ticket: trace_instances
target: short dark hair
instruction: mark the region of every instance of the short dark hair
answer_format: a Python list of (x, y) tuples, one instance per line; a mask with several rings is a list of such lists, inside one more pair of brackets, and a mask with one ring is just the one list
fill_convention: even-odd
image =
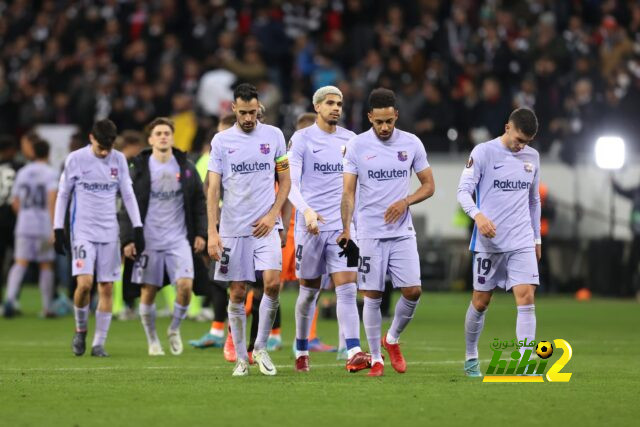
[(39, 138), (36, 142), (33, 143), (33, 148), (36, 160), (37, 159), (45, 159), (49, 158), (50, 146), (48, 142), (44, 140)]
[(34, 131), (36, 130), (29, 130), (28, 132), (23, 135), (23, 137), (27, 139), (32, 144), (38, 141), (40, 138), (36, 132)]
[(397, 109), (396, 100), (395, 95), (393, 91), (385, 88), (376, 88), (370, 93), (368, 101), (369, 107), (369, 112), (377, 108), (385, 108), (392, 107)]
[(174, 122), (170, 119), (166, 117), (157, 117), (148, 124), (146, 128), (146, 134), (149, 136), (155, 127), (161, 125), (165, 125), (169, 127), (173, 134), (175, 131)]
[(223, 115), (220, 119), (220, 123), (224, 125), (229, 127), (235, 124), (236, 120), (236, 116), (232, 113), (228, 113)]
[(141, 132), (134, 130), (125, 130), (119, 136), (114, 144), (114, 148), (120, 151), (127, 147), (137, 145), (143, 146), (147, 144), (146, 143), (144, 136)]
[(531, 109), (522, 107), (515, 110), (510, 114), (509, 118), (509, 122), (513, 123), (514, 127), (519, 130), (527, 136), (532, 137), (536, 135), (538, 130), (538, 122), (537, 118), (535, 114)]
[(111, 120), (107, 119), (103, 119), (96, 122), (93, 126), (90, 133), (95, 138), (99, 145), (105, 148), (112, 148), (112, 147), (117, 136), (117, 127)]
[(249, 102), (253, 99), (258, 99), (258, 92), (255, 86), (251, 84), (247, 83), (241, 83), (235, 88), (234, 93), (234, 102), (238, 99)]

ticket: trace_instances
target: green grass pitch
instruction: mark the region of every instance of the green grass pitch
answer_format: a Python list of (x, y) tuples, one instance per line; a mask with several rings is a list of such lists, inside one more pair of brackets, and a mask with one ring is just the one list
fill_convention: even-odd
[[(186, 351), (179, 358), (169, 354), (165, 333), (169, 319), (158, 319), (158, 328), (167, 356), (148, 358), (143, 330), (139, 321), (113, 321), (107, 344), (111, 358), (74, 357), (69, 349), (74, 325), (71, 317), (46, 321), (37, 317), (39, 302), (36, 289), (27, 288), (22, 297), (24, 317), (10, 320), (0, 319), (0, 426), (34, 426), (145, 425), (286, 426), (332, 426), (513, 425), (634, 425), (639, 417), (640, 380), (640, 308), (636, 302), (600, 299), (579, 303), (567, 297), (540, 296), (537, 301), (538, 339), (564, 338), (573, 346), (573, 357), (563, 371), (573, 373), (570, 383), (518, 384), (489, 384), (464, 377), (462, 370), (464, 351), (463, 323), (469, 297), (465, 294), (424, 293), (417, 314), (402, 337), (403, 349), (408, 362), (407, 374), (396, 374), (388, 363), (384, 378), (366, 378), (366, 372), (348, 374), (332, 353), (312, 353), (312, 371), (306, 374), (294, 373), (291, 346), (294, 330), (293, 309), (296, 293), (289, 291), (282, 294), (284, 349), (271, 354), (279, 370), (277, 377), (263, 377), (254, 366), (247, 378), (231, 378), (233, 365), (224, 361), (220, 349), (195, 350), (189, 347), (186, 340), (199, 337), (209, 325), (185, 320), (182, 331)], [(496, 295), (489, 311), (480, 345), (483, 373), (491, 356), (489, 347), (494, 338), (511, 339), (515, 334), (515, 308), (511, 295)], [(337, 322), (321, 320), (318, 326), (319, 335), (328, 343), (337, 344)], [(90, 319), (89, 343), (95, 321)]]

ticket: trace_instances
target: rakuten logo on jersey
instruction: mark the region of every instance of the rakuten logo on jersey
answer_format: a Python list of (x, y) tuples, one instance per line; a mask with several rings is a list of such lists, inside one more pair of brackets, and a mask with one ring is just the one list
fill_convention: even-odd
[(329, 174), (342, 173), (343, 171), (343, 165), (339, 163), (333, 164), (327, 163), (322, 164), (320, 163), (314, 163), (313, 168), (314, 172), (320, 172), (324, 174)]
[(231, 166), (231, 170), (233, 173), (248, 174), (254, 173), (262, 171), (266, 171), (271, 170), (271, 164), (266, 162), (261, 163), (257, 161), (253, 163), (248, 163), (244, 162), (236, 164), (232, 163)]
[(386, 170), (380, 169), (378, 170), (368, 170), (368, 178), (375, 179), (379, 181), (383, 181), (402, 178), (408, 178), (408, 171), (400, 169), (394, 169)]
[(505, 191), (529, 190), (531, 186), (531, 182), (529, 182), (518, 180), (517, 181), (511, 180), (506, 180), (502, 181), (497, 179), (493, 181), (493, 187)]
[(108, 192), (117, 190), (118, 184), (114, 182), (110, 183), (92, 183), (82, 182), (81, 185), (83, 190), (90, 192), (94, 192), (94, 193), (107, 191)]
[(151, 190), (150, 193), (150, 198), (152, 198), (162, 200), (170, 200), (179, 196), (182, 197), (182, 193), (183, 193), (182, 189), (177, 189), (179, 190), (161, 191), (155, 191)]

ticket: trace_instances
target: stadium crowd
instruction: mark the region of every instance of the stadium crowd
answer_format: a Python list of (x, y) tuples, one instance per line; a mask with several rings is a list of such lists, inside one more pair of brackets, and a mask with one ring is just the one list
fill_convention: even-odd
[(74, 123), (86, 132), (95, 120), (110, 117), (120, 129), (140, 129), (155, 116), (172, 116), (176, 123), (177, 147), (198, 153), (218, 117), (229, 110), (233, 83), (246, 80), (258, 86), (266, 112), (264, 121), (282, 127), (287, 137), (294, 131), (296, 117), (311, 108), (310, 95), (320, 86), (337, 85), (345, 95), (345, 126), (357, 133), (367, 128), (365, 98), (373, 87), (382, 86), (396, 90), (402, 115), (398, 127), (417, 134), (431, 151), (466, 152), (475, 144), (501, 132), (505, 115), (514, 107), (531, 106), (539, 115), (541, 126), (536, 147), (571, 162), (584, 143), (606, 121), (620, 133), (632, 135), (639, 124), (633, 117), (640, 101), (640, 3), (633, 1), (474, 0), (394, 2), (376, 0), (252, 1), (248, 0), (80, 1), (15, 1), (0, 1), (0, 132), (19, 136), (38, 123)]

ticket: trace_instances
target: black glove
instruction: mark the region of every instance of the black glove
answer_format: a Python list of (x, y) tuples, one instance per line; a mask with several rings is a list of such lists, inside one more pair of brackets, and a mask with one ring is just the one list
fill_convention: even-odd
[(54, 246), (55, 252), (61, 255), (65, 255), (66, 253), (65, 235), (63, 229), (54, 229)]
[(342, 239), (339, 243), (339, 245), (343, 250), (338, 254), (340, 257), (345, 256), (347, 257), (347, 267), (358, 267), (359, 255), (359, 249), (353, 240)]
[(134, 243), (136, 251), (136, 255), (139, 256), (142, 254), (145, 248), (145, 243), (143, 229), (142, 227), (136, 227), (132, 230), (134, 230)]

